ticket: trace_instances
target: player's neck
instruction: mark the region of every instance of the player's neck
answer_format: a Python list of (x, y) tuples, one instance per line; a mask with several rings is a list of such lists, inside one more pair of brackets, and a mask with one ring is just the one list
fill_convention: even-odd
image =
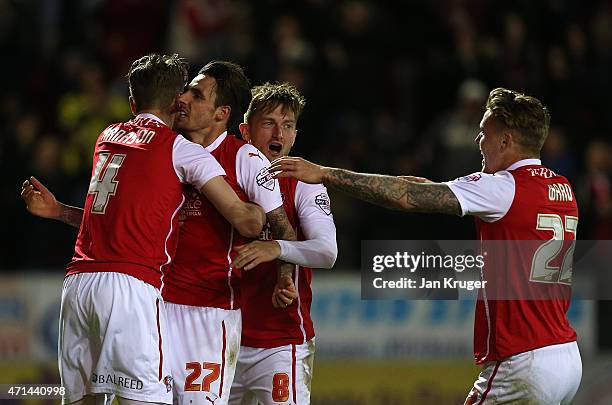
[(192, 142), (197, 143), (203, 146), (203, 147), (207, 147), (213, 143), (220, 136), (227, 130), (224, 126), (216, 125), (197, 131), (191, 132), (186, 134)]
[(138, 112), (137, 114), (150, 114), (154, 115), (158, 118), (166, 125), (171, 128), (173, 128), (172, 127), (174, 123), (175, 114), (169, 114), (158, 109), (146, 109)]
[(513, 164), (522, 160), (529, 159), (540, 159), (540, 155), (535, 155), (532, 153), (516, 153), (518, 154), (513, 154), (513, 155), (504, 160), (504, 168), (507, 168), (513, 165)]

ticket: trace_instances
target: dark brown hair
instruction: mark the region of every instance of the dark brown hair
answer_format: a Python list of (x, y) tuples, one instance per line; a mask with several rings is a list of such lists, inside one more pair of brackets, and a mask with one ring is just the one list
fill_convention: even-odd
[(188, 67), (187, 62), (176, 54), (170, 55), (149, 54), (140, 58), (133, 63), (127, 75), (130, 92), (139, 111), (148, 108), (160, 108), (165, 110), (169, 108), (173, 105), (176, 95), (181, 93), (185, 86), (188, 75)]
[(238, 125), (241, 121), (243, 115), (251, 100), (250, 82), (244, 73), (243, 68), (234, 63), (226, 61), (212, 61), (205, 65), (198, 73), (204, 75), (213, 77), (216, 82), (215, 95), (215, 107), (224, 106), (229, 106), (231, 109), (227, 127), (228, 131), (235, 134), (239, 133), (238, 129)]
[(283, 106), (284, 111), (289, 110), (295, 114), (296, 121), (298, 119), (305, 105), (305, 99), (295, 87), (288, 83), (278, 83), (274, 84), (267, 82), (262, 85), (254, 87), (252, 90), (253, 97), (250, 105), (244, 116), (244, 121), (248, 123), (257, 112), (268, 112), (272, 111), (280, 105)]
[(517, 141), (524, 151), (534, 155), (539, 155), (541, 149), (547, 137), (550, 123), (550, 116), (546, 107), (536, 98), (511, 90), (503, 88), (497, 88), (491, 91), (487, 100), (486, 107), (497, 120), (503, 125), (517, 134)]

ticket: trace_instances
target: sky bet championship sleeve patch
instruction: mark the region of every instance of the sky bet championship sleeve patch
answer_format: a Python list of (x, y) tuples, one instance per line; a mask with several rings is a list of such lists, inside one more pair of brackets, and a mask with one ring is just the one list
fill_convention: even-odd
[(478, 173), (479, 174), (474, 174), (462, 177), (461, 180), (468, 182), (474, 182), (479, 181), (482, 177), (482, 175)]
[(270, 191), (273, 191), (275, 187), (275, 182), (273, 178), (271, 173), (269, 172), (267, 167), (263, 167), (258, 173), (256, 177), (256, 181), (258, 186), (262, 187)]
[(329, 216), (331, 213), (331, 205), (329, 197), (326, 193), (322, 193), (315, 196), (315, 203), (325, 214)]

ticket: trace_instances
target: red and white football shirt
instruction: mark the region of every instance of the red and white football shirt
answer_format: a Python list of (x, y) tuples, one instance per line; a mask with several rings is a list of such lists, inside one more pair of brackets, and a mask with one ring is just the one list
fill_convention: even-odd
[[(556, 299), (528, 300), (517, 299), (495, 300), (487, 297), (499, 297), (495, 284), (480, 291), (476, 307), (474, 339), (474, 356), (477, 364), (501, 360), (515, 354), (546, 346), (575, 341), (577, 336), (566, 317), (571, 295), (570, 279), (564, 279), (560, 268), (555, 277), (534, 277), (534, 257), (541, 244), (529, 243), (507, 243), (486, 258), (483, 273), (483, 279), (504, 279), (504, 288), (517, 288), (532, 287), (538, 291), (550, 293)], [(478, 232), (483, 244), (493, 241), (575, 240), (578, 220), (578, 210), (573, 192), (567, 179), (542, 166), (539, 159), (525, 159), (515, 163), (506, 170), (493, 174), (477, 173), (447, 183), (460, 202), (463, 215), (475, 215)]]
[(140, 114), (130, 121), (111, 125), (101, 133), (96, 143), (93, 162), (92, 177), (85, 203), (83, 219), (77, 238), (74, 257), (68, 266), (68, 275), (84, 272), (116, 272), (128, 274), (160, 288), (164, 267), (169, 264), (176, 248), (177, 214), (184, 201), (181, 183), (188, 183), (199, 189), (213, 177), (226, 174), (220, 165), (202, 146), (190, 142), (172, 130), (152, 114)]
[[(313, 269), (297, 265), (293, 275), (294, 282), (299, 295), (293, 303), (284, 309), (273, 308), (271, 299), (277, 278), (277, 265), (274, 261), (262, 264), (242, 274), (242, 295), (244, 304), (242, 308), (243, 321), (242, 346), (261, 348), (269, 348), (295, 344), (302, 344), (312, 339), (315, 334), (310, 313), (312, 298), (311, 282)], [(280, 183), (284, 208), (291, 224), (296, 231), (299, 242), (280, 241), (282, 253), (280, 258), (295, 263), (306, 263), (317, 265), (315, 250), (331, 250), (336, 253), (335, 229), (327, 189), (321, 184), (312, 185), (303, 183), (291, 178), (281, 178)], [(262, 233), (261, 240), (274, 240), (268, 225)]]
[[(187, 200), (180, 213), (179, 242), (175, 258), (168, 273), (164, 279), (163, 296), (166, 302), (185, 305), (226, 309), (240, 309), (240, 272), (231, 266), (235, 254), (233, 247), (247, 242), (215, 208), (207, 199), (191, 187), (185, 186)], [(277, 180), (274, 180), (268, 170), (270, 164), (267, 158), (251, 145), (224, 132), (207, 149), (226, 171), (226, 180), (243, 201), (250, 201), (260, 205), (267, 213), (283, 205)]]

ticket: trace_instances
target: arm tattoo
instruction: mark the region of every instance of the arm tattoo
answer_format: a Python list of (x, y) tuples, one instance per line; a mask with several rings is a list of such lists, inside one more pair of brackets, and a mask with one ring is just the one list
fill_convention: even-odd
[(63, 204), (60, 204), (60, 215), (58, 219), (63, 222), (71, 226), (76, 228), (80, 228), (81, 223), (84, 210), (83, 209)]
[[(274, 239), (291, 240), (295, 241), (297, 239), (294, 231), (282, 206), (268, 213), (267, 214), (267, 220), (270, 225), (271, 231)], [(279, 260), (278, 278), (286, 276), (292, 277), (293, 271), (296, 265), (289, 263)]]
[(329, 169), (324, 181), (325, 185), (332, 186), (362, 200), (390, 209), (418, 212), (440, 213), (460, 215), (461, 211), (457, 198), (447, 185), (439, 183), (417, 183), (393, 176), (358, 173), (342, 169)]

